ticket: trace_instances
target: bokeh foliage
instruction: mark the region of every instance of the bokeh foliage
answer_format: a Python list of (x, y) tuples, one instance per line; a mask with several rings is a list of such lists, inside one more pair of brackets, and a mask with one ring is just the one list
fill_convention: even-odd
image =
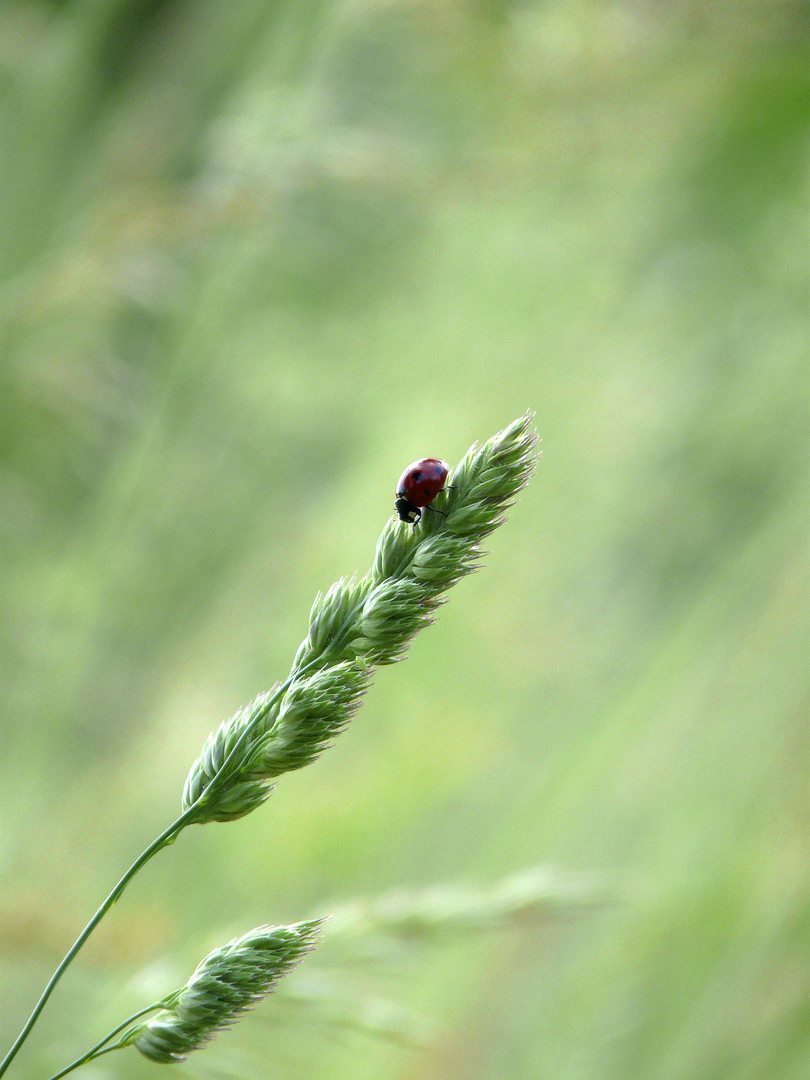
[[(348, 733), (316, 765), (284, 780), (267, 807), (243, 822), (196, 831), (150, 867), (90, 946), (14, 1068), (45, 1076), (151, 995), (133, 974), (154, 969), (156, 998), (209, 947), (260, 922), (295, 921), (349, 897), (449, 880), (486, 881), (542, 861), (610, 876), (625, 899), (602, 914), (418, 953), (391, 995), (446, 1025), (431, 1048), (419, 1049), (361, 1034), (339, 1041), (307, 1013), (280, 1032), (255, 1017), (208, 1050), (242, 1075), (469, 1078), (803, 1078), (810, 1067), (808, 712), (810, 420), (810, 7), (801, 0), (725, 3), (578, 0), (391, 3), (21, 0), (0, 5), (0, 450), (2, 805), (0, 934), (3, 1044), (10, 1042), (51, 969), (123, 867), (176, 814), (183, 779), (207, 732), (287, 671), (316, 591), (368, 564), (403, 464), (426, 453), (453, 460), (528, 408), (536, 409), (544, 462), (479, 575), (464, 584), (403, 665), (384, 673)], [(154, 1066), (114, 1054), (114, 1076), (152, 1076)], [(350, 997), (360, 977), (349, 956), (335, 983)]]

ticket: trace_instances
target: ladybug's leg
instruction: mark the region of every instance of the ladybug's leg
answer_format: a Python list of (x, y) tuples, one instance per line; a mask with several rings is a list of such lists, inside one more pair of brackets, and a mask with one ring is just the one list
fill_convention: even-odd
[(432, 505), (429, 505), (424, 508), (433, 511), (431, 512), (437, 513), (447, 518), (448, 513), (440, 510)]

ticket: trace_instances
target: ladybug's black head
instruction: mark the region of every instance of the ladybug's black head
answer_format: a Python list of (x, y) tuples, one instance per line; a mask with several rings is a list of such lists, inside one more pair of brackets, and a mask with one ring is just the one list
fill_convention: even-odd
[(415, 506), (402, 496), (396, 498), (395, 509), (399, 516), (399, 520), (415, 525), (421, 518), (421, 510)]

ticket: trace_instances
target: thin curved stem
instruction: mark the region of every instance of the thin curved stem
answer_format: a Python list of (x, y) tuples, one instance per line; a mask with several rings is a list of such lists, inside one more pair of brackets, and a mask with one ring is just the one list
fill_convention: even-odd
[[(122, 894), (130, 880), (158, 851), (172, 843), (187, 825), (193, 823), (199, 803), (218, 788), (227, 778), (226, 768), (246, 742), (260, 717), (244, 730), (214, 777), (195, 802), (150, 845), (144, 851), (125, 873), (104, 901), (76, 940), (51, 977), (21, 1032), (0, 1064), (0, 1078), (4, 1074), (30, 1033), (50, 996), (64, 973), (100, 921)], [(294, 681), (315, 664), (311, 663), (293, 672), (276, 690), (268, 705), (279, 699)]]
[(191, 807), (159, 836), (139, 857), (125, 873), (98, 909), (74, 943), (51, 977), (25, 1025), (0, 1065), (0, 1078), (4, 1074), (32, 1029), (51, 994), (65, 971), (97, 925), (123, 892), (129, 882), (142, 867), (162, 848), (172, 843), (193, 817), (194, 807)]
[(110, 1032), (92, 1048), (71, 1064), (53, 1076), (49, 1080), (59, 1080), (83, 1064), (104, 1054), (123, 1047), (130, 1044), (126, 1035), (112, 1046), (105, 1046), (113, 1037), (133, 1023), (134, 1021), (147, 1014), (163, 1007), (163, 1002), (158, 1002), (138, 1011), (129, 1017)]
[(96, 1052), (87, 1055), (77, 1060), (63, 1070), (53, 1076), (50, 1080), (58, 1080), (88, 1061), (93, 1060), (105, 1054), (124, 1047), (126, 1043), (120, 1042), (111, 1046), (100, 1049)]

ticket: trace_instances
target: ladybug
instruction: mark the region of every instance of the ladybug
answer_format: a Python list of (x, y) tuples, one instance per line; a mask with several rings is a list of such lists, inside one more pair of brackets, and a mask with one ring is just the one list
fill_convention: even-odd
[[(397, 485), (395, 508), (400, 520), (413, 524), (414, 528), (421, 518), (424, 506), (436, 510), (429, 505), (445, 487), (449, 470), (449, 466), (443, 461), (435, 458), (424, 458), (413, 462), (403, 472)], [(444, 511), (435, 511), (444, 515)]]

